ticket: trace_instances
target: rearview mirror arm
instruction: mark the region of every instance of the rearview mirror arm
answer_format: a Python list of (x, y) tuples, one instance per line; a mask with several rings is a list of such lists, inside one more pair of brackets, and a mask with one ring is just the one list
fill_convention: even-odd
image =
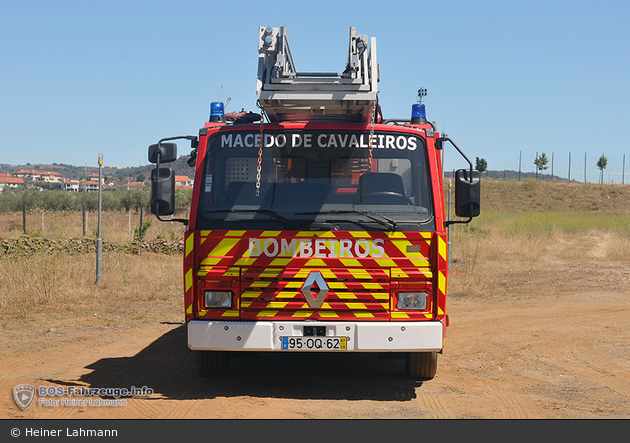
[(471, 222), (473, 218), (474, 217), (471, 217), (465, 220), (456, 220), (444, 221), (443, 224), (444, 228), (448, 227), (449, 225), (458, 224), (467, 224)]
[(472, 184), (473, 178), (473, 165), (472, 163), (460, 148), (448, 137), (441, 137), (437, 139), (438, 145), (440, 150), (442, 149), (441, 147), (443, 143), (443, 142), (447, 141), (451, 143), (460, 154), (467, 162), (469, 164), (470, 170), (470, 174), (469, 179)]

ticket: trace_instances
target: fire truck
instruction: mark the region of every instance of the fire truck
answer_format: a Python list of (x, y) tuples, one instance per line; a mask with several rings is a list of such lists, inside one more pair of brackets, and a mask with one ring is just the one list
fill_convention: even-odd
[[(379, 65), (376, 60), (376, 39), (361, 35), (351, 26), (347, 64), (342, 72), (301, 72), (295, 67), (285, 26), (259, 28), (258, 51), (257, 98), (260, 112), (225, 113), (224, 103), (212, 102), (210, 116), (196, 136), (168, 137), (149, 147), (149, 160), (157, 165), (151, 173), (151, 212), (161, 221), (179, 221), (186, 224), (183, 259), (184, 306), (189, 348), (195, 353), (201, 376), (219, 376), (229, 373), (231, 358), (250, 352), (376, 353), (406, 360), (407, 376), (417, 380), (430, 380), (436, 375), (437, 355), (443, 351), (448, 320), (446, 305), (448, 270), (448, 225), (468, 222), (479, 213), (480, 192), (479, 175), (468, 158), (449, 137), (441, 137), (434, 124), (428, 121), (422, 100), (427, 90), (420, 89), (409, 119), (384, 118), (378, 100)], [(161, 165), (177, 160), (177, 138), (191, 141), (189, 165), (195, 168), (191, 207), (188, 219), (175, 219), (174, 171)], [(446, 219), (441, 151), (449, 142), (467, 162), (470, 168), (454, 171), (456, 220)]]

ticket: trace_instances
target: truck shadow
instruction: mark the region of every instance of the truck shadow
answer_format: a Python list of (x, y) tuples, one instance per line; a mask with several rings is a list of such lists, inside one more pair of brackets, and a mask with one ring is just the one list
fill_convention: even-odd
[(292, 353), (288, 354), (270, 353), (258, 353), (242, 358), (233, 358), (231, 374), (224, 377), (206, 378), (198, 376), (194, 354), (187, 349), (186, 327), (182, 325), (164, 334), (133, 357), (104, 358), (86, 366), (93, 371), (80, 377), (80, 381), (92, 388), (141, 388), (145, 386), (154, 390), (155, 394), (171, 399), (205, 399), (219, 397), (245, 396), (267, 398), (373, 400), (384, 401), (408, 401), (416, 397), (416, 388), (422, 384), (405, 377), (405, 365), (403, 359), (383, 359), (373, 354)]

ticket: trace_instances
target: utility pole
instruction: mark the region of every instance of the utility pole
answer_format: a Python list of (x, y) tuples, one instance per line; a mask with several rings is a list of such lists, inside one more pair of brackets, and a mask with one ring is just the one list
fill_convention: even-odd
[(103, 157), (102, 153), (98, 156), (99, 174), (99, 188), (98, 211), (98, 229), (97, 248), (96, 271), (96, 284), (101, 286), (102, 278), (102, 243), (101, 232), (102, 222), (101, 218), (102, 208), (102, 173)]

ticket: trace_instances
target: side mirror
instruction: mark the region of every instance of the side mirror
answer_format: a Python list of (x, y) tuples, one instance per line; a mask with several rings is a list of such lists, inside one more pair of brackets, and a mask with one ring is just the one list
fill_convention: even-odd
[(167, 163), (175, 161), (177, 158), (177, 147), (176, 143), (163, 143), (159, 144), (154, 144), (149, 146), (148, 151), (148, 158), (151, 163), (157, 163), (159, 157), (159, 163)]
[(435, 141), (435, 149), (440, 151), (444, 149), (443, 148), (444, 138), (437, 138)]
[(150, 202), (151, 212), (158, 217), (162, 215), (172, 215), (175, 211), (175, 175), (173, 170), (169, 168), (158, 168), (151, 170), (151, 200)]
[(456, 171), (455, 182), (455, 212), (458, 217), (472, 218), (480, 215), (480, 173), (476, 170), (472, 170), (472, 178), (470, 169), (460, 169)]

